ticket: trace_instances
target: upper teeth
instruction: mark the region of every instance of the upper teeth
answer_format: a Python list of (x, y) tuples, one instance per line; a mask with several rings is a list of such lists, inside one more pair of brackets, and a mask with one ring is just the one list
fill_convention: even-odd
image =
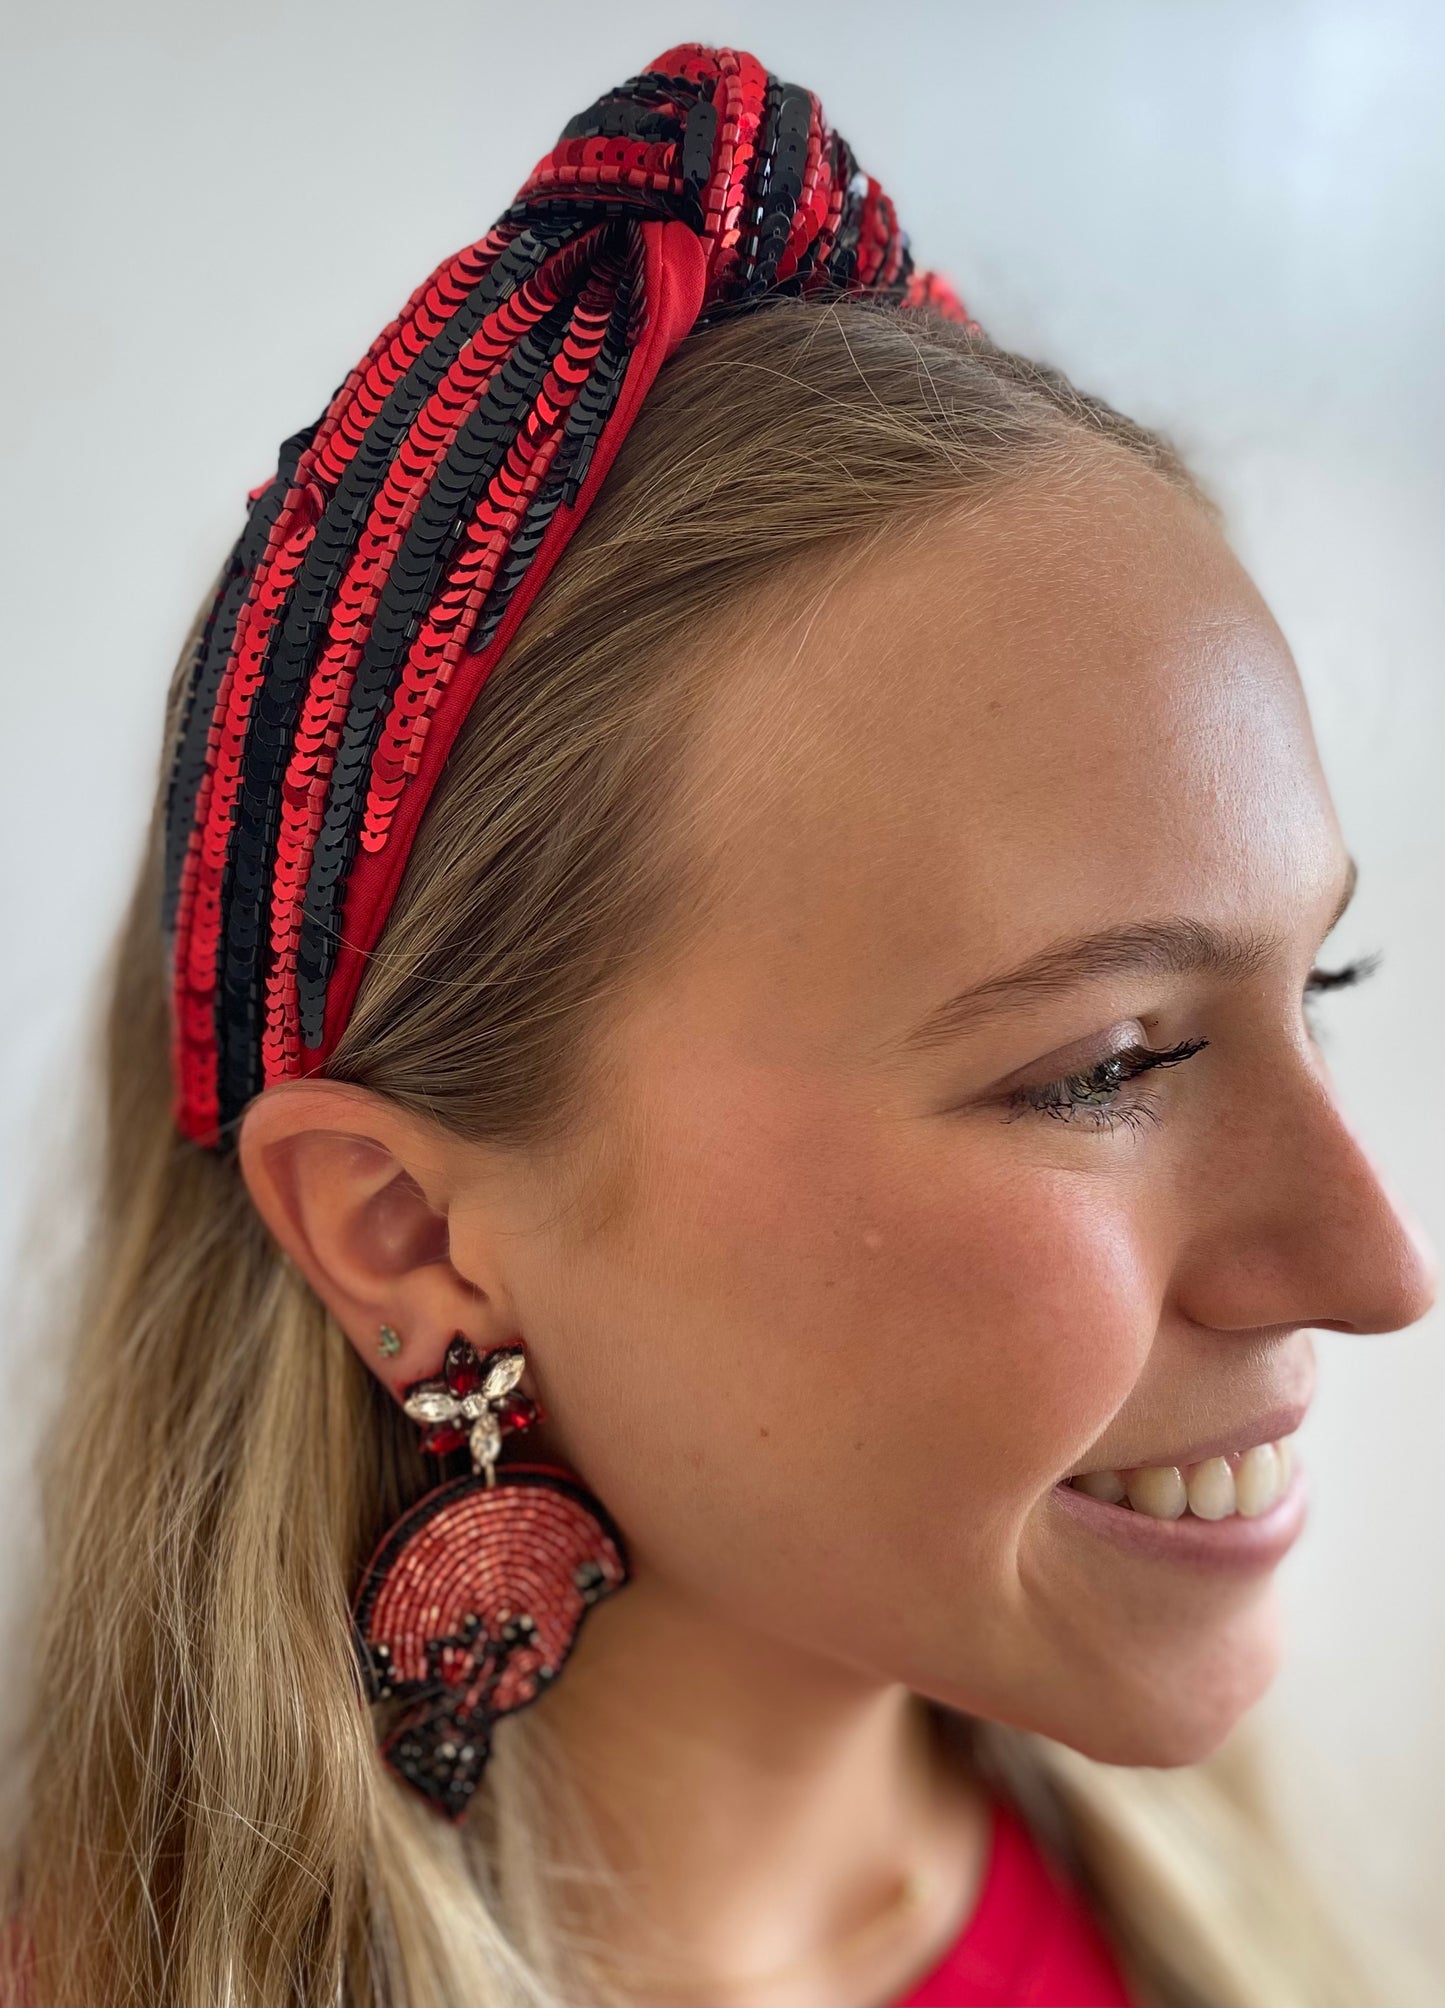
[(1187, 1513), (1212, 1521), (1237, 1513), (1244, 1517), (1257, 1517), (1283, 1497), (1293, 1465), (1292, 1438), (1185, 1466), (1165, 1465), (1085, 1473), (1072, 1478), (1071, 1485), (1097, 1499), (1114, 1504), (1126, 1503), (1134, 1510), (1157, 1519), (1175, 1519)]

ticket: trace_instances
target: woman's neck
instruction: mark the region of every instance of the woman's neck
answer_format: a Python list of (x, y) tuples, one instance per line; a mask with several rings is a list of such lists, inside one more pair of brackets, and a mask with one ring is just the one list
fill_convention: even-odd
[[(947, 1755), (926, 1706), (901, 1686), (886, 1686), (741, 1627), (641, 1572), (624, 1593), (595, 1612), (563, 1677), (538, 1711), (547, 1739), (579, 1789), (626, 1894), (618, 1908), (576, 1919), (607, 1946), (607, 1963), (633, 2000), (761, 2008), (888, 1999), (943, 1951), (976, 1897), (987, 1846), (987, 1802), (961, 1762)], [(928, 1877), (929, 1896), (914, 1909), (897, 1902), (901, 1877), (912, 1871)], [(784, 1970), (772, 1984), (742, 1985), (747, 1977)]]

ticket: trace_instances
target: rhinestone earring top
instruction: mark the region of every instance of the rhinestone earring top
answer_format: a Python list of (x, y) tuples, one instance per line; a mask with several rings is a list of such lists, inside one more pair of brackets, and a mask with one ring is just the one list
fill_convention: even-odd
[(460, 1820), (484, 1776), (496, 1721), (533, 1703), (562, 1673), (587, 1612), (630, 1580), (630, 1567), (622, 1536), (600, 1501), (563, 1467), (508, 1460), (497, 1469), (503, 1437), (543, 1418), (542, 1406), (517, 1388), (526, 1363), (521, 1343), (479, 1354), (460, 1333), (449, 1344), (442, 1373), (405, 1389), (404, 1412), (422, 1428), (421, 1447), (438, 1456), (468, 1447), (474, 1472), (445, 1483), (419, 1500), (385, 1536), (364, 1573), (352, 1608), (367, 1699), (393, 1711), (380, 1748), (389, 1769), (448, 1819)]
[(441, 1376), (416, 1382), (406, 1392), (403, 1403), (406, 1414), (423, 1428), (421, 1449), (441, 1456), (468, 1445), (474, 1471), (492, 1485), (503, 1434), (526, 1428), (543, 1419), (539, 1403), (516, 1389), (526, 1366), (525, 1350), (519, 1345), (493, 1349), (483, 1359), (460, 1333), (448, 1347)]

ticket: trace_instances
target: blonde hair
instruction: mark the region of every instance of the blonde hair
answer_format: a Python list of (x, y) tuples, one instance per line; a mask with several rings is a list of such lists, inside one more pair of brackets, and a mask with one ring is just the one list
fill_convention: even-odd
[[(65, 1420), (45, 1481), (46, 1559), (27, 1750), (30, 1789), (9, 1867), (16, 1995), (55, 2004), (534, 2004), (614, 2000), (587, 1950), (557, 1926), (557, 1895), (568, 1877), (607, 1877), (538, 1710), (505, 1723), (471, 1818), (453, 1830), (416, 1805), (379, 1765), (353, 1659), (347, 1596), (378, 1532), (430, 1483), (405, 1424), (253, 1211), (233, 1158), (207, 1155), (173, 1134), (160, 902), (160, 802), (146, 861), (114, 961), (95, 1208), (69, 1349)], [(667, 785), (700, 693), (727, 670), (699, 641), (794, 568), (1008, 480), (1068, 477), (1088, 454), (1126, 456), (1176, 487), (1193, 485), (1168, 444), (1050, 372), (942, 323), (875, 306), (782, 301), (694, 332), (661, 376), (592, 510), (474, 710), (416, 844), (401, 893), (330, 1071), (392, 1098), (461, 1134), (522, 1147), (568, 1135), (596, 1104), (592, 1037), (610, 998), (685, 912)], [(1024, 1734), (973, 1724), (974, 1756), (1088, 1884), (1143, 2000), (1312, 2008), (1367, 1999), (1251, 1815), (1205, 1774), (1115, 1773)]]

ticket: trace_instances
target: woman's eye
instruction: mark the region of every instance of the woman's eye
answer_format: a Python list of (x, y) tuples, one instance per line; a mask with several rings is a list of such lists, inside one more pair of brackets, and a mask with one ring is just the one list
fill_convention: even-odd
[(1159, 1067), (1177, 1065), (1205, 1048), (1209, 1042), (1199, 1038), (1162, 1051), (1135, 1045), (1120, 1050), (1087, 1070), (1041, 1085), (1011, 1092), (1005, 1099), (1009, 1111), (1004, 1120), (1012, 1121), (1030, 1113), (1043, 1114), (1056, 1121), (1084, 1122), (1092, 1129), (1111, 1130), (1124, 1126), (1137, 1129), (1145, 1122), (1159, 1119), (1156, 1104), (1145, 1091), (1130, 1091), (1130, 1084), (1140, 1076)]
[(1374, 974), (1382, 960), (1379, 951), (1354, 960), (1336, 970), (1314, 969), (1307, 980), (1304, 993), (1306, 1023), (1312, 1037), (1317, 1039), (1318, 1029), (1315, 1019), (1308, 1007), (1311, 1000), (1319, 995), (1355, 985)]
[[(1210, 1041), (1198, 1038), (1161, 1051), (1137, 1045), (1120, 1050), (1091, 1068), (1041, 1085), (1013, 1091), (1005, 1097), (1007, 1122), (1029, 1114), (1041, 1114), (1055, 1121), (1084, 1122), (1090, 1129), (1111, 1131), (1120, 1127), (1136, 1129), (1159, 1119), (1157, 1102), (1147, 1091), (1131, 1089), (1133, 1081), (1158, 1068), (1180, 1064), (1205, 1048)], [(1356, 984), (1374, 973), (1381, 959), (1377, 952), (1334, 970), (1313, 969), (1304, 987), (1305, 1016), (1313, 1037), (1316, 1028), (1307, 1004), (1316, 996)]]

